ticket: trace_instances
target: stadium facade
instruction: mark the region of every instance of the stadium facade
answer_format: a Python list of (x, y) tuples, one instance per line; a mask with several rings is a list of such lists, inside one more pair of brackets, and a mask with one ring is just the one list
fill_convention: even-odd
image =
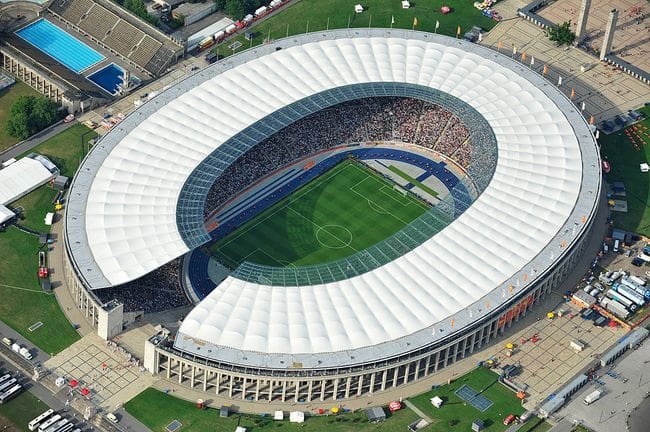
[(338, 103), (374, 96), (403, 96), (434, 102), (454, 111), (467, 125), (478, 150), (468, 170), (481, 193), (467, 209), (439, 233), (428, 236), (426, 218), (401, 230), (392, 240), (339, 262), (305, 270), (262, 268), (237, 269), (188, 314), (176, 335), (156, 334), (145, 345), (145, 366), (152, 372), (205, 392), (242, 399), (293, 401), (344, 399), (378, 392), (418, 380), (469, 355), (496, 338), (566, 277), (586, 245), (601, 193), (600, 162), (596, 143), (583, 117), (567, 97), (531, 69), (479, 45), (434, 34), (396, 30), (351, 30), (307, 34), (260, 46), (210, 66), (167, 90), (125, 119), (96, 145), (75, 176), (65, 217), (66, 279), (77, 302), (107, 339), (121, 331), (124, 319), (119, 304), (100, 305), (91, 290), (125, 284), (210, 241), (204, 222), (205, 195), (224, 168), (257, 143), (300, 118)]

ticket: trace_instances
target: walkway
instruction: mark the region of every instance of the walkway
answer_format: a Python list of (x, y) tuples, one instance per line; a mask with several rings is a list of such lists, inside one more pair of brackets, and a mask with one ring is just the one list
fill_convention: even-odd
[(66, 123), (60, 122), (40, 132), (0, 153), (0, 161), (4, 161), (18, 156), (32, 149), (46, 140), (74, 125), (75, 122)]
[[(545, 36), (543, 30), (527, 20), (521, 19), (513, 19), (500, 22), (483, 38), (482, 44), (496, 50), (501, 42), (501, 53), (512, 57), (513, 45), (518, 50), (514, 58), (521, 61), (522, 52), (526, 54), (525, 66), (530, 67), (531, 56), (535, 59), (533, 69), (541, 73), (545, 64), (549, 66), (547, 77), (552, 84), (557, 84), (559, 75), (564, 79), (560, 88), (569, 97), (572, 87), (575, 91), (574, 101), (579, 108), (584, 100), (586, 105), (585, 116), (594, 115), (597, 122), (642, 106), (648, 99), (648, 86), (640, 81), (622, 71), (600, 63), (597, 58), (574, 47), (558, 47)], [(584, 65), (588, 70), (580, 71)]]
[(430, 418), (423, 412), (411, 402), (408, 400), (404, 400), (405, 405), (430, 424), (434, 421)]
[(74, 301), (65, 280), (63, 270), (65, 249), (63, 239), (63, 212), (60, 212), (61, 218), (56, 222), (52, 224), (50, 234), (54, 241), (51, 246), (51, 250), (48, 255), (50, 266), (50, 278), (54, 293), (61, 309), (69, 321), (77, 326), (77, 331), (82, 337), (90, 333), (95, 333), (95, 330), (85, 316), (77, 306)]

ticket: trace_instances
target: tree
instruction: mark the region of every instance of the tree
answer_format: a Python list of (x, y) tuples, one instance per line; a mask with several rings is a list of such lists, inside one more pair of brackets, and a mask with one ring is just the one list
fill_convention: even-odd
[(20, 96), (12, 106), (10, 112), (6, 127), (9, 134), (14, 137), (21, 139), (25, 139), (39, 131), (54, 123), (58, 119), (57, 109), (57, 105), (52, 101), (44, 97), (26, 96)]
[(245, 13), (245, 8), (243, 0), (226, 0), (224, 10), (224, 12), (234, 20), (238, 20), (244, 17)]
[(227, 0), (214, 0), (214, 2), (216, 5), (216, 7), (217, 11), (222, 11), (225, 9), (226, 1)]
[(573, 43), (575, 39), (575, 33), (571, 29), (571, 21), (566, 21), (560, 25), (556, 27), (549, 27), (546, 32), (546, 34), (550, 40), (556, 42), (557, 46), (565, 45), (569, 45)]

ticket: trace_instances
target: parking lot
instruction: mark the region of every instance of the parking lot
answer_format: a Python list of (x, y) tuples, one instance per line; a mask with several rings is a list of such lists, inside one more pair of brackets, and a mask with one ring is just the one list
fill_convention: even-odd
[[(573, 396), (569, 402), (556, 415), (564, 418), (574, 423), (578, 422), (596, 431), (622, 431), (627, 430), (627, 419), (629, 415), (650, 393), (650, 373), (647, 369), (650, 362), (650, 340), (646, 339), (639, 349), (627, 352), (610, 367), (603, 368), (598, 372), (599, 376), (595, 382), (591, 382)], [(603, 397), (589, 405), (585, 405), (583, 401), (586, 396), (596, 389), (604, 390)]]

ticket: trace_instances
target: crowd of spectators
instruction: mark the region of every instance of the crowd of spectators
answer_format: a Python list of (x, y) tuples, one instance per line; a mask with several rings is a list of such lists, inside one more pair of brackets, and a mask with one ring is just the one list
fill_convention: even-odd
[(435, 150), (453, 159), (467, 169), (473, 155), (467, 127), (449, 111), (437, 105), (419, 100), (400, 97), (379, 97), (361, 99), (340, 104), (312, 114), (286, 127), (264, 140), (238, 158), (236, 162), (230, 165), (212, 186), (206, 198), (204, 213), (206, 217), (242, 190), (281, 167), (322, 150), (349, 143), (379, 141), (396, 141), (414, 144)]
[(183, 290), (180, 279), (181, 263), (180, 258), (168, 263), (148, 274), (134, 281), (116, 287), (96, 290), (94, 292), (102, 303), (116, 300), (124, 304), (124, 312), (133, 312), (142, 311), (146, 313), (158, 312), (190, 304)]

